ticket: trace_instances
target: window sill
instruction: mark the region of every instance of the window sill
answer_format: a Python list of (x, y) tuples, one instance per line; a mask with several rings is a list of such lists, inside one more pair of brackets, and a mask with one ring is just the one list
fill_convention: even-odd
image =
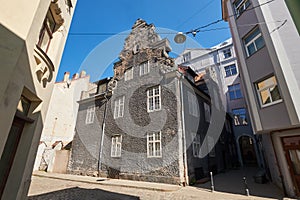
[(162, 156), (147, 156), (147, 158), (162, 158)]
[(161, 111), (161, 109), (156, 109), (158, 110), (150, 110), (146, 111), (149, 113), (158, 112), (156, 111)]
[[(258, 53), (256, 52), (258, 52), (265, 47), (265, 45), (263, 46), (252, 54), (253, 55), (247, 55), (247, 51), (246, 54), (246, 59), (250, 58), (251, 57), (256, 54)], [(244, 47), (245, 49), (245, 46)]]
[(263, 105), (261, 105), (261, 108), (264, 108), (278, 104), (283, 102), (283, 100), (281, 99), (276, 101)]

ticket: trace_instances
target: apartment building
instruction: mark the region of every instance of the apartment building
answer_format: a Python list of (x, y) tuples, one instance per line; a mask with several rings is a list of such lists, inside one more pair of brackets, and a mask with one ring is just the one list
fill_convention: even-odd
[(220, 103), (233, 118), (232, 123), (233, 130), (236, 140), (237, 151), (240, 165), (243, 166), (256, 166), (263, 167), (264, 165), (261, 153), (256, 136), (253, 133), (245, 99), (242, 90), (242, 86), (239, 74), (238, 64), (234, 47), (231, 38), (223, 42), (210, 48), (188, 49), (184, 50), (176, 59), (176, 63), (181, 65), (190, 66), (199, 76), (204, 75), (209, 68), (213, 68), (216, 72), (217, 79), (219, 80), (218, 84), (221, 102)]
[(300, 84), (300, 73), (299, 69), (300, 57), (299, 17), (300, 9), (300, 2), (297, 0), (277, 0), (273, 1), (257, 0), (222, 0), (223, 19), (229, 22), (230, 27), (239, 63), (239, 68), (244, 87), (244, 95), (247, 101), (248, 106), (253, 128), (256, 133), (262, 137), (262, 144), (270, 172), (272, 181), (282, 188), (288, 196), (300, 196), (300, 160), (300, 121), (300, 92), (299, 88)]
[(31, 180), (31, 176), (35, 157), (47, 111), (54, 82), (55, 81), (70, 25), (76, 4), (76, 0), (46, 0), (18, 1), (15, 0), (11, 1), (1, 1), (0, 16), (0, 61), (1, 65), (0, 70), (0, 127), (1, 131), (0, 142), (0, 151), (1, 155), (0, 166), (0, 199), (26, 199)]

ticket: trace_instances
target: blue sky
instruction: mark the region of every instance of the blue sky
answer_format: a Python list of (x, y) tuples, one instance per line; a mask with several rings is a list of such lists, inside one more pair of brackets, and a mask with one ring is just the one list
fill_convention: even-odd
[[(91, 75), (91, 82), (108, 76), (112, 76), (112, 64), (118, 57), (118, 55), (122, 48), (126, 37), (135, 21), (139, 18), (145, 19), (148, 24), (153, 23), (157, 29), (162, 38), (166, 37), (170, 40), (172, 48), (176, 52), (172, 55), (178, 54), (186, 48), (210, 47), (222, 42), (230, 37), (230, 33), (229, 29), (215, 30), (200, 32), (195, 37), (191, 36), (188, 38), (187, 42), (179, 45), (173, 42), (173, 38), (178, 31), (186, 32), (220, 19), (222, 14), (221, 9), (221, 0), (188, 0), (184, 1), (174, 0), (119, 0), (109, 1), (87, 0), (78, 0), (68, 37), (57, 78), (57, 82), (61, 80), (65, 71), (69, 71), (72, 74), (85, 70)], [(206, 30), (223, 27), (228, 27), (228, 23), (221, 22), (217, 24), (206, 28)]]

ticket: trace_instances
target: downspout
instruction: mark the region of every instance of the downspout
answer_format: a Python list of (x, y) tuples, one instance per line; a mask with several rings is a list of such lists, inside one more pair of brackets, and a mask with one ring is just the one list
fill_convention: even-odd
[(102, 157), (103, 147), (104, 141), (105, 125), (106, 116), (107, 108), (107, 101), (108, 103), (107, 94), (107, 90), (104, 95), (105, 99), (104, 115), (103, 117), (102, 126), (102, 133), (101, 140), (99, 148), (100, 149), (99, 154), (98, 169), (98, 178), (100, 175), (102, 161)]
[(182, 129), (182, 135), (183, 155), (183, 162), (184, 174), (183, 172), (184, 178), (184, 186), (189, 185), (189, 182), (187, 172), (187, 164), (186, 147), (185, 129), (184, 106), (183, 95), (183, 91), (182, 82), (183, 76), (184, 75), (180, 74), (179, 81), (180, 92), (181, 106)]

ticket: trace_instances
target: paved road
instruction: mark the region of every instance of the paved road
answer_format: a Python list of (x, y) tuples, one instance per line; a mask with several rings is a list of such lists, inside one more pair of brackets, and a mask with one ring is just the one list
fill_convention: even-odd
[(255, 200), (272, 199), (275, 198), (266, 198), (254, 196), (247, 197), (246, 195), (217, 192), (212, 193), (206, 189), (194, 187), (178, 187), (177, 189), (170, 191), (162, 191), (124, 187), (113, 185), (105, 185), (94, 183), (88, 183), (76, 181), (54, 179), (49, 177), (34, 176), (33, 175), (29, 193), (29, 200), (157, 200), (182, 200), (193, 199), (210, 200), (214, 199), (221, 200), (242, 200), (251, 199)]

